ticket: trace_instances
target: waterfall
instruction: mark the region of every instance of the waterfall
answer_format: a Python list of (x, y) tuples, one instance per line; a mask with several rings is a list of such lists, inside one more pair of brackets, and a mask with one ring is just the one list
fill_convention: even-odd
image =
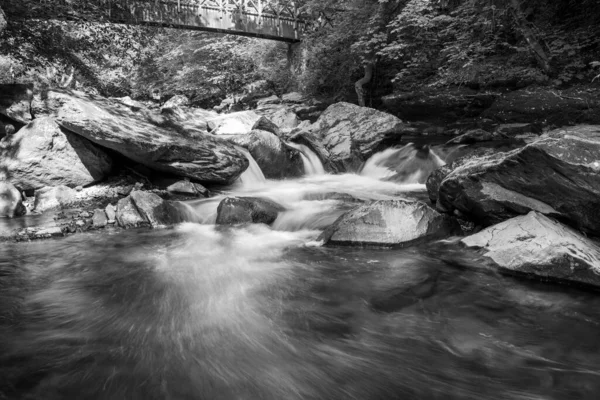
[(446, 164), (434, 151), (427, 146), (422, 147), (418, 147), (411, 143), (401, 148), (390, 148), (375, 154), (366, 162), (361, 171), (360, 175), (382, 180), (391, 181), (404, 184), (425, 183), (429, 175), (436, 169)]
[(312, 150), (306, 146), (298, 143), (289, 142), (288, 145), (293, 148), (297, 149), (300, 153), (303, 162), (305, 174), (308, 175), (324, 175), (325, 171), (323, 166), (320, 160), (316, 154)]
[(236, 149), (243, 153), (248, 160), (249, 164), (248, 168), (242, 173), (237, 182), (243, 187), (253, 188), (262, 186), (266, 181), (266, 179), (260, 167), (247, 149), (236, 145)]

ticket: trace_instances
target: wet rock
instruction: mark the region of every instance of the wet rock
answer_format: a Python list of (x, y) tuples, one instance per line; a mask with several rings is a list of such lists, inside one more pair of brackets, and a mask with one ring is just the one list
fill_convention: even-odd
[(188, 221), (189, 217), (183, 208), (179, 207), (174, 203), (162, 199), (157, 194), (137, 190), (133, 190), (128, 197), (120, 200), (117, 205), (116, 218), (120, 226), (126, 228), (144, 226), (150, 226), (154, 228), (162, 226), (166, 226)]
[(104, 210), (106, 214), (108, 224), (114, 224), (116, 221), (116, 208), (114, 205), (110, 204), (108, 204)]
[(541, 134), (542, 132), (541, 125), (533, 123), (512, 123), (510, 124), (504, 124), (498, 125), (495, 132), (503, 136), (511, 138), (517, 137), (521, 135), (528, 134)]
[(166, 124), (176, 126), (178, 130), (184, 131), (188, 135), (192, 137), (201, 137), (208, 132), (208, 125), (207, 121), (218, 116), (216, 112), (201, 109), (182, 106), (167, 108), (161, 108), (161, 114), (166, 120)]
[(108, 223), (108, 219), (106, 214), (104, 210), (100, 209), (96, 209), (94, 212), (92, 219), (93, 221), (93, 226), (96, 228), (101, 228), (105, 227)]
[(546, 138), (512, 151), (469, 159), (446, 176), (439, 187), (437, 210), (461, 216), (478, 224), (489, 226), (531, 211), (557, 217), (568, 224), (589, 233), (600, 236), (600, 141), (584, 139), (572, 135), (568, 135), (560, 139)]
[(468, 247), (480, 249), (483, 255), (490, 261), (491, 265), (503, 271), (545, 280), (552, 280), (590, 285), (600, 287), (600, 246), (568, 227), (539, 213), (531, 211), (528, 215), (516, 217), (488, 228), (476, 234), (463, 239), (462, 243)]
[(437, 203), (438, 197), (439, 186), (443, 180), (452, 170), (450, 167), (445, 165), (434, 171), (430, 174), (426, 182), (426, 186), (429, 198), (433, 205)]
[(502, 136), (496, 133), (491, 133), (481, 129), (474, 129), (467, 132), (455, 138), (450, 140), (446, 143), (447, 145), (460, 144), (471, 144), (479, 142), (484, 142), (489, 141), (498, 140), (502, 138)]
[(255, 112), (265, 117), (276, 125), (280, 131), (288, 131), (298, 126), (300, 122), (298, 117), (296, 113), (291, 109), (284, 105), (265, 105), (255, 110)]
[(32, 227), (19, 231), (15, 236), (15, 241), (27, 241), (34, 240), (47, 239), (57, 237), (63, 237), (64, 233), (60, 227)]
[(333, 170), (356, 171), (364, 161), (377, 151), (384, 141), (390, 145), (399, 142), (406, 126), (400, 119), (391, 115), (369, 108), (342, 102), (329, 106), (313, 126), (302, 135), (310, 141), (316, 142), (326, 151), (325, 160), (331, 165), (329, 169)]
[(257, 106), (260, 107), (266, 105), (273, 104), (277, 104), (281, 103), (281, 100), (278, 96), (274, 95), (273, 95), (268, 97), (257, 100)]
[(305, 96), (298, 92), (292, 92), (284, 94), (281, 97), (282, 102), (287, 103), (293, 103), (291, 104), (298, 103), (304, 103), (307, 99)]
[(142, 226), (148, 226), (149, 224), (147, 220), (141, 216), (135, 204), (130, 196), (129, 196), (118, 201), (116, 209), (116, 220), (121, 227), (126, 228), (132, 228)]
[(26, 214), (26, 209), (22, 202), (22, 198), (21, 194), (17, 188), (9, 182), (5, 181), (0, 181), (0, 217), (7, 217), (11, 218)]
[(4, 115), (12, 120), (22, 124), (28, 124), (33, 118), (31, 107), (33, 96), (33, 84), (2, 84), (0, 87), (0, 114)]
[(329, 228), (318, 239), (329, 245), (360, 245), (395, 246), (408, 245), (429, 239), (438, 238), (451, 234), (459, 228), (454, 218), (439, 213), (420, 201), (408, 200), (383, 200), (365, 204), (344, 214)]
[(166, 189), (168, 192), (176, 194), (192, 196), (203, 197), (208, 197), (210, 193), (205, 187), (199, 184), (184, 180), (181, 180), (176, 182), (169, 185)]
[(34, 210), (37, 214), (48, 210), (61, 208), (70, 204), (76, 199), (77, 192), (75, 190), (63, 185), (59, 186), (42, 188), (35, 191), (35, 195)]
[(54, 115), (56, 120), (62, 127), (103, 147), (112, 149), (126, 157), (148, 167), (153, 170), (160, 171), (205, 182), (226, 183), (232, 182), (248, 167), (248, 161), (241, 153), (208, 134), (190, 136), (185, 136), (185, 130), (181, 127), (166, 124), (160, 115), (142, 112), (133, 112), (127, 107), (120, 107), (114, 102), (99, 97), (76, 92), (49, 91), (46, 100), (38, 105), (40, 112), (50, 115)]
[(295, 149), (286, 146), (278, 136), (268, 131), (254, 129), (249, 135), (240, 135), (229, 137), (231, 141), (247, 149), (258, 164), (266, 178), (277, 179), (281, 178), (302, 176), (304, 172), (303, 162), (300, 153)]
[(71, 187), (84, 186), (103, 179), (109, 174), (112, 168), (112, 159), (102, 150), (88, 140), (63, 129), (52, 118), (41, 118), (33, 121), (24, 127), (15, 134), (0, 143), (0, 175), (5, 175), (18, 187), (22, 190), (33, 190), (48, 186), (57, 186), (62, 185)]
[(166, 109), (189, 105), (189, 100), (186, 96), (182, 95), (175, 95), (165, 102), (161, 108), (162, 109)]
[(282, 206), (270, 200), (262, 198), (246, 197), (239, 197), (235, 198), (227, 198), (221, 201), (217, 210), (217, 218), (216, 223), (219, 225), (230, 225), (248, 223), (262, 223), (270, 225), (277, 219), (278, 213), (285, 210)]

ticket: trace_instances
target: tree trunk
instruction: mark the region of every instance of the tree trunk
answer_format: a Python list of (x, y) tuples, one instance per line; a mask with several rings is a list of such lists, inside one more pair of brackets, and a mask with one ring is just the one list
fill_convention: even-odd
[(359, 105), (364, 107), (366, 103), (365, 98), (365, 91), (363, 86), (371, 81), (373, 74), (374, 64), (371, 62), (364, 66), (365, 72), (363, 77), (355, 83), (355, 90), (358, 97), (358, 101)]
[(515, 21), (522, 35), (524, 36), (531, 51), (535, 57), (538, 63), (547, 74), (551, 71), (550, 60), (536, 36), (534, 32), (527, 26), (527, 22), (521, 11), (521, 4), (519, 0), (511, 0), (511, 6)]

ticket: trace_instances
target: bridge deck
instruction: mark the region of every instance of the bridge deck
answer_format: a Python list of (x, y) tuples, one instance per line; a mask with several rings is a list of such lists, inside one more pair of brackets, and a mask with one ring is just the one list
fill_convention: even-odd
[(58, 19), (65, 20), (82, 19), (91, 21), (168, 27), (182, 29), (207, 31), (268, 39), (289, 42), (299, 42), (308, 24), (306, 20), (300, 18), (293, 2), (281, 0), (99, 0), (37, 0), (36, 6), (24, 8), (21, 0), (3, 0), (3, 6), (10, 19)]

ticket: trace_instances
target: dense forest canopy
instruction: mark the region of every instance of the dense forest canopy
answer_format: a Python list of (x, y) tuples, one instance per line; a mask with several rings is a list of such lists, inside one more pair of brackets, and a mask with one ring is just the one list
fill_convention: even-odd
[(490, 88), (502, 86), (524, 87), (532, 84), (561, 86), (591, 82), (600, 72), (600, 4), (593, 0), (345, 0), (307, 0), (301, 3), (302, 12), (326, 22), (307, 32), (301, 45), (294, 49), (295, 57), (291, 66), (286, 59), (287, 44), (270, 41), (198, 32), (75, 21), (14, 21), (7, 15), (7, 26), (0, 35), (0, 79), (4, 82), (33, 82), (39, 85), (69, 85), (113, 96), (131, 95), (140, 98), (149, 98), (158, 92), (162, 95), (185, 94), (204, 105), (235, 94), (243, 93), (252, 82), (263, 81), (274, 93), (298, 89), (309, 94), (337, 99), (355, 99), (355, 83), (359, 78), (373, 97), (397, 90), (408, 90), (423, 85), (433, 86), (464, 85), (475, 88)]

